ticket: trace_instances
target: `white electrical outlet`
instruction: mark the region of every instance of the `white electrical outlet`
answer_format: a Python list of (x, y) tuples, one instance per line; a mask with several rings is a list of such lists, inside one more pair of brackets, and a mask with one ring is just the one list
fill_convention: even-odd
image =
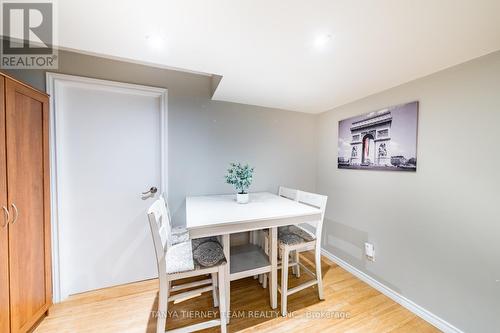
[(375, 252), (374, 245), (366, 242), (365, 245), (365, 254), (368, 260), (369, 259), (371, 261), (375, 261)]

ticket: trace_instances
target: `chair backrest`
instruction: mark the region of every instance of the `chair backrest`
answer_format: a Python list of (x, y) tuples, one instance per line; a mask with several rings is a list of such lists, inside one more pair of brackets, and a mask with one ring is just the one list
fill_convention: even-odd
[(159, 266), (165, 259), (165, 254), (167, 249), (171, 244), (171, 225), (170, 221), (167, 207), (165, 199), (161, 195), (150, 207), (147, 213), (150, 226), (157, 260)]
[(312, 226), (315, 230), (315, 235), (317, 240), (319, 240), (318, 243), (319, 245), (321, 242), (322, 227), (326, 208), (327, 201), (328, 197), (326, 196), (314, 193), (302, 191), (299, 190), (297, 194), (297, 202), (305, 204), (317, 208), (321, 210), (321, 216), (319, 220), (315, 221), (308, 222), (305, 224)]
[(165, 192), (163, 192), (160, 196), (160, 198), (164, 198), (162, 199), (164, 200), (167, 213), (169, 222), (171, 227), (172, 227), (172, 220), (170, 208), (168, 201), (168, 198)]
[(298, 197), (298, 190), (280, 186), (279, 189), (278, 195), (285, 198), (296, 201)]

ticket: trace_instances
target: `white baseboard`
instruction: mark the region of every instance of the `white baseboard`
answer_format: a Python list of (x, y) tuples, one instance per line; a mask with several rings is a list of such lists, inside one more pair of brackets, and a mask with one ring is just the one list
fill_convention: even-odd
[(341, 259), (324, 249), (321, 250), (323, 255), (337, 264), (372, 287), (393, 300), (442, 331), (446, 333), (464, 333), (464, 332), (427, 310), (417, 304), (391, 289), (375, 279), (363, 272)]

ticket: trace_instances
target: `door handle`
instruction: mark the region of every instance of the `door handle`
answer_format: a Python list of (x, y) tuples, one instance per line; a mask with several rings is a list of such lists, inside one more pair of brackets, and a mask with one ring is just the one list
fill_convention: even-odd
[(157, 193), (157, 188), (153, 186), (154, 187), (151, 187), (148, 191), (144, 192), (142, 192), (142, 195), (154, 194)]
[(4, 222), (2, 226), (1, 226), (2, 228), (6, 227), (9, 222), (9, 217), (10, 215), (8, 209), (4, 206), (2, 206), (2, 209), (4, 213)]
[(13, 219), (11, 223), (12, 224), (13, 224), (17, 221), (19, 214), (18, 209), (14, 203), (11, 203), (12, 208), (13, 207), (15, 214)]

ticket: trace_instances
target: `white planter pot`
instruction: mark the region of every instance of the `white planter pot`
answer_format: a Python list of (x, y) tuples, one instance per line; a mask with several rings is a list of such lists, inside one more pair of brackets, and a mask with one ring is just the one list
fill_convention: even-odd
[(247, 193), (242, 194), (238, 193), (236, 195), (236, 199), (237, 203), (241, 204), (245, 204), (249, 202), (249, 194)]

